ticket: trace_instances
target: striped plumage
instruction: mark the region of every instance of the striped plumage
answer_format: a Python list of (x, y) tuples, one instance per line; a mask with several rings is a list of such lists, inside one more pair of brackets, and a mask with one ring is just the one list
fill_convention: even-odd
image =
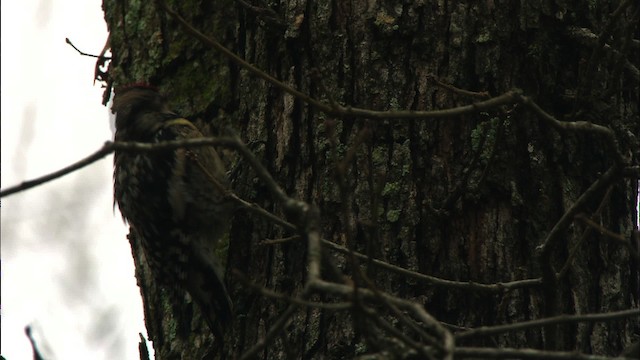
[[(232, 317), (232, 306), (224, 283), (223, 270), (214, 252), (214, 246), (226, 231), (232, 209), (221, 190), (221, 186), (226, 188), (225, 169), (216, 151), (211, 146), (147, 152), (116, 151), (114, 163), (114, 197), (123, 216), (130, 225), (130, 230), (141, 243), (148, 262), (158, 281), (165, 286), (177, 287), (187, 291), (199, 306), (210, 328), (219, 337)], [(180, 117), (168, 109), (164, 97), (150, 87), (134, 86), (116, 92), (111, 110), (116, 114), (116, 141), (131, 141), (149, 143), (202, 137), (201, 132), (189, 121)]]

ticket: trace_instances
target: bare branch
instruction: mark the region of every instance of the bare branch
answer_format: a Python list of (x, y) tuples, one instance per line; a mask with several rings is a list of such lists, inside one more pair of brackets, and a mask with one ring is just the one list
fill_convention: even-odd
[(433, 74), (428, 74), (428, 78), (432, 80), (440, 87), (448, 90), (456, 94), (464, 96), (475, 98), (487, 99), (492, 98), (487, 91), (479, 92), (475, 92), (459, 88), (449, 84), (445, 83), (440, 80)]
[(503, 105), (512, 104), (517, 102), (516, 96), (520, 94), (520, 90), (514, 89), (503, 94), (487, 100), (463, 106), (443, 110), (423, 111), (402, 110), (398, 111), (378, 111), (358, 108), (349, 106), (345, 107), (341, 106), (329, 113), (335, 116), (355, 116), (376, 119), (430, 119), (455, 117), (490, 109)]
[(502, 105), (516, 102), (514, 96), (520, 90), (513, 90), (491, 99), (477, 103), (445, 110), (425, 111), (377, 111), (347, 106), (336, 105), (330, 106), (284, 83), (261, 70), (226, 48), (213, 38), (202, 33), (190, 24), (176, 12), (167, 6), (164, 1), (159, 0), (161, 7), (172, 17), (181, 24), (186, 31), (205, 44), (217, 50), (251, 73), (266, 81), (279, 89), (288, 93), (327, 114), (340, 117), (351, 116), (356, 116), (380, 119), (419, 119), (453, 117), (475, 112)]
[[(421, 329), (413, 322), (392, 303), (387, 301), (382, 295), (380, 291), (371, 280), (367, 278), (364, 274), (360, 274), (360, 277), (366, 282), (368, 286), (378, 298), (380, 302), (384, 304), (393, 314), (400, 322), (411, 329), (415, 332), (422, 338), (426, 340), (430, 344), (436, 347), (440, 351), (444, 350), (442, 347), (435, 338), (426, 333)], [(418, 347), (415, 347), (418, 352), (422, 352), (422, 349)], [(361, 269), (356, 269), (361, 273)]]
[[(577, 242), (571, 249), (567, 257), (563, 266), (560, 271), (556, 275), (557, 279), (562, 279), (568, 272), (573, 261), (575, 257), (578, 253), (583, 244), (592, 232), (592, 228), (588, 228), (583, 232), (580, 238)], [(611, 193), (614, 188), (610, 185), (593, 215), (594, 217), (599, 216), (605, 208), (606, 204), (609, 202)]]
[(285, 237), (284, 238), (272, 239), (266, 239), (259, 243), (259, 245), (267, 246), (271, 245), (275, 245), (289, 242), (293, 241), (298, 240), (301, 238), (298, 234), (293, 236)]
[(560, 236), (564, 230), (568, 227), (579, 210), (590, 200), (600, 192), (600, 190), (610, 185), (617, 177), (620, 172), (620, 168), (615, 165), (611, 167), (588, 188), (564, 214), (558, 222), (554, 226), (542, 243), (542, 244), (537, 247), (541, 254), (540, 258), (545, 262), (549, 262), (551, 255), (552, 245), (561, 238)]
[(582, 131), (598, 133), (607, 137), (608, 138), (613, 138), (614, 134), (610, 128), (592, 123), (587, 121), (561, 122), (541, 108), (529, 97), (521, 95), (515, 95), (518, 96), (519, 101), (529, 108), (541, 118), (549, 124), (557, 129), (566, 130)]
[(283, 329), (289, 321), (298, 306), (295, 304), (291, 304), (278, 318), (270, 328), (264, 338), (251, 348), (241, 355), (240, 360), (245, 360), (255, 358), (259, 352), (277, 336)]
[(629, 242), (621, 235), (617, 233), (611, 231), (603, 227), (599, 224), (590, 219), (584, 214), (580, 214), (576, 216), (576, 218), (590, 227), (599, 233), (608, 237), (620, 243), (625, 245)]
[[(598, 46), (598, 36), (589, 29), (575, 26), (569, 26), (566, 31), (569, 36), (575, 39), (579, 42), (588, 46), (594, 47)], [(635, 66), (626, 58), (622, 58), (624, 56), (618, 50), (614, 49), (608, 44), (604, 43), (603, 45), (603, 49), (612, 53), (617, 57), (621, 57), (623, 62), (624, 67), (633, 77), (636, 80), (640, 79), (640, 70)], [(633, 44), (633, 40), (631, 43)]]
[(254, 283), (245, 275), (239, 271), (234, 269), (233, 274), (247, 286), (263, 296), (301, 306), (315, 308), (319, 308), (333, 310), (344, 310), (352, 307), (352, 302), (330, 303), (321, 303), (309, 301), (299, 298), (288, 296), (274, 291)]
[[(503, 282), (492, 284), (483, 284), (471, 281), (465, 282), (448, 280), (416, 272), (376, 259), (372, 259), (372, 264), (381, 268), (416, 279), (427, 282), (433, 285), (458, 289), (480, 291), (495, 293), (512, 290), (525, 287), (538, 286), (542, 283), (541, 278), (519, 280), (508, 282)], [(327, 240), (323, 240), (323, 244), (334, 250), (338, 251), (345, 254), (349, 254), (350, 250), (342, 246)], [(366, 255), (353, 251), (354, 256), (361, 259), (369, 259)]]
[(630, 309), (621, 311), (593, 314), (563, 315), (541, 319), (521, 322), (511, 324), (477, 328), (454, 334), (455, 339), (459, 340), (471, 337), (493, 335), (508, 332), (517, 331), (554, 324), (584, 322), (595, 322), (608, 321), (618, 319), (622, 319), (640, 316), (640, 309)]
[(65, 38), (65, 42), (78, 52), (80, 55), (89, 57), (93, 57), (95, 58), (108, 60), (112, 57), (104, 56), (104, 52), (103, 52), (99, 55), (97, 55), (86, 53), (80, 50), (71, 42), (69, 38)]
[(73, 172), (93, 163), (110, 154), (114, 149), (111, 142), (107, 142), (102, 148), (92, 154), (81, 160), (68, 166), (49, 174), (30, 180), (25, 181), (18, 185), (0, 191), (0, 198), (33, 188), (37, 186), (51, 181)]
[(412, 348), (419, 354), (423, 357), (429, 359), (435, 359), (433, 352), (434, 349), (427, 347), (416, 341), (415, 341), (392, 325), (381, 317), (380, 314), (371, 309), (367, 307), (362, 307), (362, 311), (372, 320), (376, 323), (383, 329), (388, 332), (401, 341), (408, 345)]
[(583, 354), (578, 352), (554, 351), (546, 351), (534, 349), (495, 348), (461, 347), (456, 347), (454, 351), (456, 359), (467, 358), (482, 358), (501, 359), (505, 358), (532, 359), (565, 360), (622, 360), (627, 358)]
[(325, 112), (329, 112), (333, 109), (317, 100), (287, 85), (261, 70), (226, 48), (213, 38), (202, 33), (190, 24), (176, 12), (166, 5), (165, 1), (158, 0), (162, 8), (172, 17), (181, 24), (186, 31), (205, 44), (217, 50), (225, 56), (229, 58), (246, 70), (282, 90), (304, 101)]
[(577, 99), (581, 99), (584, 95), (586, 93), (591, 91), (591, 84), (595, 76), (595, 70), (598, 66), (604, 50), (607, 38), (612, 31), (627, 7), (635, 3), (635, 0), (626, 0), (621, 2), (616, 10), (611, 15), (600, 33), (597, 37), (597, 45), (595, 46), (587, 64), (587, 69), (584, 76), (582, 77), (583, 83), (579, 88)]
[(626, 246), (629, 251), (630, 255), (636, 259), (636, 260), (640, 260), (640, 255), (634, 248), (630, 240), (626, 238), (620, 234), (613, 232), (603, 227), (599, 224), (590, 219), (583, 214), (579, 214), (576, 218), (577, 219), (585, 224), (590, 228), (609, 238), (622, 245)]
[[(422, 306), (414, 302), (404, 299), (382, 292), (378, 296), (372, 291), (368, 289), (358, 288), (357, 295), (370, 300), (375, 300), (381, 298), (388, 302), (393, 304), (413, 314), (416, 319), (422, 322), (426, 329), (430, 330), (440, 338), (441, 338), (444, 344), (453, 344), (453, 338), (450, 332), (443, 327), (435, 318), (426, 312)], [(354, 296), (354, 288), (351, 286), (327, 282), (322, 280), (317, 280), (306, 285), (314, 291), (319, 291), (323, 293), (331, 293), (348, 297)], [(446, 339), (451, 336), (451, 340)]]

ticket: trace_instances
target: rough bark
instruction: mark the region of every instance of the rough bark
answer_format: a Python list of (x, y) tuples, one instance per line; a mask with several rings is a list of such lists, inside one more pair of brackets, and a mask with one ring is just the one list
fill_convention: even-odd
[[(522, 105), (508, 105), (468, 115), (439, 119), (379, 119), (360, 117), (333, 117), (257, 78), (191, 36), (155, 2), (104, 0), (105, 16), (110, 29), (113, 58), (109, 73), (115, 85), (141, 81), (157, 83), (172, 99), (175, 109), (186, 116), (203, 120), (216, 135), (227, 125), (236, 130), (290, 196), (319, 205), (324, 238), (401, 267), (446, 279), (490, 284), (543, 277), (543, 284), (505, 292), (476, 291), (437, 285), (360, 264), (379, 289), (416, 302), (443, 323), (467, 328), (508, 323), (563, 314), (604, 312), (638, 307), (638, 264), (626, 247), (575, 219), (549, 250), (541, 254), (539, 247), (566, 211), (617, 160), (615, 150), (603, 136), (583, 131), (558, 131)], [(637, 39), (638, 4), (630, 5), (611, 23), (618, 1), (582, 3), (558, 1), (531, 2), (491, 1), (464, 3), (429, 0), (401, 4), (391, 1), (298, 1), (264, 2), (191, 0), (167, 3), (190, 23), (260, 69), (291, 86), (320, 100), (375, 110), (438, 110), (479, 101), (441, 86), (438, 82), (495, 96), (517, 87), (554, 117), (565, 121), (587, 120), (613, 129), (623, 156), (638, 165), (638, 110)], [(298, 296), (306, 278), (306, 244), (301, 239), (264, 247), (261, 241), (296, 235), (244, 211), (237, 212), (229, 235), (227, 276), (236, 308), (236, 324), (226, 337), (224, 350), (217, 348), (187, 296), (182, 308), (171, 307), (150, 277), (138, 248), (132, 242), (145, 308), (147, 327), (158, 359), (235, 358), (262, 339), (268, 329), (289, 304), (253, 293), (231, 270), (245, 274), (251, 282), (290, 296)], [(371, 342), (373, 321), (364, 313), (299, 307), (283, 333), (260, 353), (262, 358), (348, 358), (398, 349), (394, 342)], [(617, 356), (638, 331), (637, 318), (612, 321), (551, 326), (461, 341), (456, 345), (550, 349)], [(630, 242), (635, 229), (637, 178), (617, 176), (578, 211)], [(237, 195), (282, 216), (282, 211), (248, 165), (231, 152), (226, 153)], [(360, 286), (367, 287), (346, 256), (329, 252), (337, 265)], [(605, 36), (609, 49), (570, 31), (583, 27)], [(573, 256), (564, 277), (552, 282), (545, 274), (561, 270), (569, 256)], [(390, 310), (381, 307), (379, 315), (392, 321)], [(311, 300), (336, 300), (331, 296), (314, 296)]]

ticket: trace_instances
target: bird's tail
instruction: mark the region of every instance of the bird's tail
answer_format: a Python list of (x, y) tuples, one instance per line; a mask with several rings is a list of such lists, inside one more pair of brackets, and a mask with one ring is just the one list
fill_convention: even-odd
[(215, 257), (208, 256), (203, 252), (198, 252), (191, 257), (194, 260), (190, 267), (187, 280), (188, 291), (198, 305), (207, 323), (211, 330), (218, 339), (222, 340), (225, 331), (231, 323), (233, 316), (232, 303), (225, 286), (222, 268)]

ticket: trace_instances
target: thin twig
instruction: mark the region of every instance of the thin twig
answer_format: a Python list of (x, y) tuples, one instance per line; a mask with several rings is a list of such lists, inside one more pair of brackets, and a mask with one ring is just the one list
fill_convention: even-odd
[(230, 147), (238, 145), (236, 140), (232, 138), (199, 138), (197, 139), (191, 139), (158, 143), (118, 142), (106, 142), (101, 149), (75, 163), (46, 175), (30, 180), (25, 181), (20, 184), (0, 191), (0, 198), (14, 194), (37, 186), (51, 181), (73, 172), (93, 163), (108, 155), (116, 150), (139, 152), (147, 152), (167, 150), (171, 149), (195, 147), (211, 145), (226, 145)]
[[(567, 274), (574, 259), (582, 245), (586, 240), (592, 232), (592, 228), (587, 228), (582, 234), (580, 238), (577, 242), (571, 249), (563, 266), (560, 271), (556, 275), (557, 279), (561, 279)], [(600, 216), (606, 205), (609, 201), (610, 197), (613, 187), (610, 185), (593, 215), (595, 217)]]
[(344, 310), (352, 307), (352, 302), (328, 303), (320, 303), (285, 295), (269, 289), (263, 286), (254, 283), (244, 274), (237, 270), (234, 270), (233, 273), (241, 282), (263, 296), (305, 307), (317, 308), (333, 310)]
[(608, 237), (622, 244), (627, 244), (627, 240), (620, 234), (611, 231), (603, 227), (599, 224), (595, 222), (585, 215), (581, 214), (576, 216), (576, 220), (577, 219), (584, 223), (599, 233)]
[(264, 338), (257, 343), (243, 354), (240, 358), (240, 360), (245, 360), (255, 358), (259, 352), (277, 336), (283, 329), (291, 318), (298, 306), (297, 304), (291, 304), (278, 318), (270, 328)]
[[(549, 316), (556, 315), (557, 301), (557, 286), (558, 278), (551, 262), (553, 257), (552, 254), (553, 250), (559, 241), (563, 239), (562, 235), (573, 221), (574, 217), (583, 206), (619, 177), (620, 167), (614, 164), (588, 188), (562, 216), (556, 223), (542, 243), (542, 244), (536, 247), (538, 260), (542, 272), (543, 292), (543, 298), (545, 306), (545, 315)], [(546, 327), (546, 331), (550, 333), (551, 342), (555, 340), (553, 332), (558, 330), (552, 327)]]
[(480, 92), (476, 92), (463, 89), (454, 86), (443, 82), (434, 75), (430, 73), (427, 78), (432, 80), (440, 87), (448, 90), (453, 93), (464, 96), (475, 98), (488, 99), (491, 97), (488, 92), (484, 91)]
[(290, 242), (295, 240), (299, 240), (301, 238), (298, 234), (293, 236), (285, 237), (284, 238), (272, 239), (267, 239), (260, 242), (259, 245), (266, 246), (275, 245)]
[(620, 234), (613, 232), (603, 227), (599, 224), (590, 219), (586, 216), (584, 214), (580, 214), (575, 218), (590, 227), (588, 229), (592, 229), (622, 245), (626, 246), (631, 256), (637, 260), (640, 260), (640, 255), (634, 248), (630, 240), (626, 238)]
[(563, 215), (554, 226), (542, 243), (542, 244), (537, 247), (541, 254), (540, 258), (545, 262), (549, 262), (551, 257), (552, 245), (554, 245), (561, 237), (562, 232), (570, 225), (578, 211), (602, 189), (610, 185), (615, 180), (620, 171), (619, 167), (615, 165), (611, 167), (590, 186)]
[(32, 348), (33, 354), (33, 359), (36, 360), (45, 360), (43, 356), (41, 354), (39, 350), (36, 342), (32, 334), (32, 327), (28, 324), (25, 328), (25, 333), (28, 338), (29, 341)]
[(330, 115), (342, 117), (355, 116), (377, 119), (420, 119), (454, 117), (516, 102), (514, 96), (519, 90), (513, 90), (488, 100), (468, 105), (445, 110), (425, 111), (377, 111), (336, 104), (328, 105), (284, 83), (261, 70), (226, 48), (213, 38), (202, 33), (190, 24), (176, 12), (166, 5), (164, 1), (159, 0), (160, 6), (172, 17), (181, 24), (186, 31), (205, 44), (217, 50), (246, 70), (271, 84), (277, 88), (290, 94), (301, 100)]
[(84, 52), (80, 50), (71, 42), (69, 38), (65, 38), (66, 43), (68, 44), (80, 54), (80, 55), (90, 57), (107, 60), (111, 59), (111, 57), (105, 56), (104, 57), (104, 52), (100, 55), (95, 55), (87, 53)]
[[(271, 221), (274, 223), (279, 225), (286, 229), (294, 231), (296, 230), (296, 226), (293, 224), (271, 213), (259, 205), (255, 203), (251, 203), (239, 197), (233, 193), (228, 193), (225, 195), (238, 204), (242, 208), (248, 211), (250, 211)], [(268, 244), (268, 240), (260, 244), (266, 245)]]
[(613, 138), (614, 134), (612, 130), (605, 126), (599, 125), (586, 121), (561, 122), (545, 111), (529, 97), (517, 94), (516, 96), (520, 102), (529, 108), (542, 119), (557, 129), (566, 130), (583, 131), (597, 133), (603, 135), (608, 138)]
[[(493, 284), (484, 284), (470, 281), (466, 282), (448, 280), (416, 272), (376, 259), (372, 259), (371, 263), (374, 265), (396, 273), (427, 282), (433, 285), (464, 290), (485, 291), (483, 292), (497, 293), (527, 287), (538, 286), (542, 283), (540, 278), (519, 280), (507, 282), (501, 282)], [(327, 240), (323, 240), (323, 245), (345, 254), (350, 254), (350, 249)], [(361, 259), (368, 259), (367, 255), (352, 251), (354, 256)]]
[(454, 351), (456, 359), (471, 358), (500, 359), (531, 359), (554, 360), (622, 360), (628, 358), (603, 356), (597, 355), (590, 355), (577, 352), (557, 351), (548, 351), (525, 348), (520, 349), (510, 348), (492, 348), (470, 347), (456, 347)]
[[(566, 34), (584, 44), (593, 47), (598, 46), (598, 36), (589, 29), (575, 26), (569, 26), (566, 31)], [(605, 43), (603, 49), (610, 52), (623, 61), (624, 68), (628, 71), (636, 81), (640, 78), (640, 70), (635, 66), (629, 60), (625, 58), (623, 54), (609, 45)], [(631, 46), (633, 46), (633, 41), (631, 38)]]
[(91, 164), (110, 154), (114, 149), (111, 142), (107, 142), (102, 148), (83, 159), (70, 165), (46, 175), (30, 180), (24, 181), (18, 185), (10, 187), (0, 191), (0, 198), (4, 197), (23, 191), (30, 189), (37, 186), (51, 181), (73, 172)]
[(503, 105), (512, 104), (517, 102), (516, 95), (520, 94), (520, 90), (514, 89), (503, 94), (487, 100), (467, 105), (442, 110), (424, 111), (402, 110), (379, 111), (359, 108), (348, 106), (340, 106), (329, 114), (336, 116), (354, 116), (375, 119), (428, 119), (458, 117), (464, 115), (494, 108)]
[(205, 35), (195, 28), (176, 12), (166, 5), (165, 1), (159, 0), (159, 3), (166, 12), (177, 21), (178, 21), (187, 32), (207, 45), (217, 50), (225, 56), (229, 58), (246, 70), (282, 90), (324, 111), (331, 111), (331, 108), (317, 100), (287, 85), (261, 70), (252, 64), (246, 61), (222, 45), (216, 40), (210, 36)]
[(597, 37), (597, 44), (594, 48), (586, 67), (587, 69), (582, 78), (582, 84), (578, 89), (578, 93), (575, 101), (578, 102), (583, 98), (585, 94), (591, 92), (591, 84), (595, 76), (595, 69), (596, 69), (604, 51), (607, 38), (609, 34), (618, 23), (620, 17), (623, 14), (627, 7), (635, 3), (635, 0), (627, 0), (621, 2), (616, 10), (610, 16), (602, 30)]
[(373, 310), (367, 307), (362, 307), (361, 309), (363, 312), (365, 314), (382, 328), (404, 343), (408, 345), (424, 358), (429, 359), (435, 359), (433, 352), (434, 349), (432, 349), (412, 339), (401, 331), (397, 329), (383, 318), (380, 314)]
[[(357, 269), (360, 273), (360, 277), (365, 281), (369, 289), (378, 297), (379, 301), (387, 307), (400, 322), (411, 329), (415, 332), (422, 338), (432, 345), (439, 351), (443, 351), (442, 345), (432, 336), (428, 334), (418, 327), (415, 322), (413, 322), (393, 304), (387, 301), (382, 295), (380, 291), (370, 279), (366, 275), (362, 274), (361, 270)], [(421, 348), (416, 348), (417, 351), (422, 351)]]
[[(414, 302), (388, 294), (384, 292), (380, 292), (378, 297), (373, 291), (359, 287), (357, 295), (365, 299), (374, 300), (378, 300), (381, 298), (412, 313), (415, 318), (422, 321), (423, 325), (435, 333), (441, 338), (445, 339), (445, 347), (453, 345), (451, 333), (447, 330), (432, 316), (420, 305)], [(351, 298), (354, 296), (353, 286), (344, 285), (318, 280), (308, 284), (309, 288), (315, 291), (319, 291), (323, 293), (331, 293), (344, 296)]]
[(493, 335), (508, 332), (519, 331), (527, 329), (540, 327), (552, 324), (572, 323), (583, 322), (597, 322), (608, 321), (618, 319), (622, 319), (640, 316), (640, 308), (620, 311), (603, 313), (570, 315), (563, 315), (535, 320), (519, 322), (511, 324), (477, 328), (468, 330), (454, 334), (455, 340), (463, 339), (471, 337)]

